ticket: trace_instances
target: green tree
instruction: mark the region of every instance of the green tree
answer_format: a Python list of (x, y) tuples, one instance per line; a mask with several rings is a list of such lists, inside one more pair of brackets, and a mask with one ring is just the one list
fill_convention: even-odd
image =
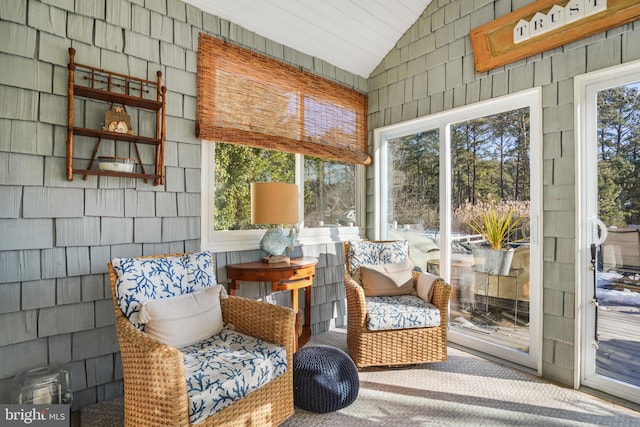
[(437, 131), (428, 131), (394, 139), (389, 142), (390, 172), (388, 183), (389, 214), (390, 220), (403, 224), (415, 224), (420, 223), (429, 228), (437, 228), (438, 222), (438, 217), (431, 214), (433, 211), (437, 212), (439, 205), (439, 139)]
[(622, 187), (618, 182), (618, 176), (621, 174), (627, 174), (635, 169), (632, 163), (619, 157), (609, 160), (603, 160), (598, 163), (598, 205), (599, 217), (606, 225), (624, 228), (627, 226), (627, 217), (631, 216), (631, 211), (625, 212), (623, 205), (625, 201), (620, 198), (623, 193)]
[(625, 218), (627, 223), (640, 223), (640, 177), (638, 173), (640, 169), (640, 97), (638, 85), (628, 85), (605, 90), (598, 92), (598, 123), (597, 136), (598, 140), (599, 188), (603, 193), (599, 194), (601, 214), (602, 219), (614, 221), (611, 225), (627, 226), (620, 222), (620, 218)]
[[(492, 195), (500, 200), (519, 200), (528, 201), (530, 195), (529, 158), (529, 112), (528, 107), (457, 123), (451, 126), (452, 202), (454, 209), (467, 203), (487, 202)], [(389, 219), (402, 224), (422, 224), (428, 228), (438, 228), (439, 220), (440, 138), (438, 130), (432, 130), (389, 140), (390, 166), (388, 183)]]
[(462, 122), (452, 126), (452, 137), (453, 191), (452, 198), (454, 207), (460, 206), (468, 201), (473, 204), (479, 201), (485, 201), (489, 194), (501, 200), (528, 200), (530, 196), (529, 191), (530, 184), (529, 175), (530, 160), (529, 153), (529, 112), (527, 107)]
[(216, 143), (215, 150), (215, 188), (214, 225), (216, 230), (237, 230), (255, 228), (260, 228), (251, 226), (250, 209), (250, 184), (254, 182), (269, 181), (294, 183), (295, 179), (295, 158), (293, 154), (279, 151), (267, 150), (241, 145), (220, 143)]
[(334, 224), (345, 225), (349, 222), (354, 222), (356, 218), (353, 214), (349, 219), (349, 213), (355, 214), (355, 165), (313, 157), (305, 157), (304, 167), (305, 171), (304, 196), (304, 204), (305, 226), (316, 227), (323, 221), (325, 225)]
[(514, 153), (515, 161), (515, 171), (512, 172), (514, 179), (514, 189), (513, 200), (530, 200), (530, 188), (531, 184), (530, 179), (530, 116), (528, 108), (524, 108), (519, 110), (514, 110), (511, 125), (511, 133), (516, 140)]
[(606, 160), (622, 153), (631, 160), (637, 161), (639, 157), (640, 113), (640, 98), (637, 86), (622, 86), (598, 92), (598, 134), (600, 159)]
[(487, 158), (485, 151), (485, 142), (488, 135), (488, 123), (483, 119), (475, 119), (455, 125), (451, 127), (452, 137), (452, 142), (453, 186), (453, 203), (455, 207), (468, 200), (474, 203), (478, 194), (487, 192), (487, 188), (482, 188), (491, 181), (487, 179), (487, 170), (483, 160)]

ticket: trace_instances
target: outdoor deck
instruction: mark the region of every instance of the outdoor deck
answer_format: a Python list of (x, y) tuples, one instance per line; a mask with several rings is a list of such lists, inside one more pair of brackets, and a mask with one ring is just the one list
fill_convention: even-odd
[[(605, 376), (640, 387), (640, 308), (635, 306), (601, 305), (598, 318), (599, 348), (596, 353), (596, 373)], [(452, 327), (461, 329), (465, 333), (490, 342), (523, 351), (528, 351), (529, 345), (529, 326), (523, 323), (519, 315), (517, 328), (513, 327), (513, 317), (508, 310), (497, 310), (494, 305), (487, 314), (478, 309), (471, 312), (456, 311), (452, 306)], [(459, 317), (464, 317), (469, 322), (462, 322)]]
[(465, 333), (490, 342), (507, 347), (516, 349), (527, 353), (529, 346), (528, 307), (525, 313), (519, 311), (517, 324), (514, 327), (514, 311), (511, 303), (507, 308), (494, 302), (498, 299), (492, 298), (487, 311), (484, 300), (480, 298), (477, 303), (475, 309), (468, 308), (468, 310), (458, 310), (452, 306), (451, 313), (451, 326), (460, 329)]
[(601, 306), (598, 315), (599, 348), (596, 353), (596, 373), (605, 376), (635, 385), (640, 387), (640, 311), (639, 307), (617, 306)]

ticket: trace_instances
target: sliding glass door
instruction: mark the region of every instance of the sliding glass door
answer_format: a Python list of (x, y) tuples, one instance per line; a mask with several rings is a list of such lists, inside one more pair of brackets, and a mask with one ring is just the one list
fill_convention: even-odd
[[(414, 265), (421, 270), (440, 275), (452, 284), (449, 337), (451, 341), (537, 370), (540, 329), (540, 274), (529, 274), (540, 269), (540, 250), (538, 234), (539, 184), (539, 135), (538, 90), (532, 91), (459, 109), (375, 131), (377, 165), (378, 239), (408, 239)], [(477, 228), (480, 220), (488, 216), (512, 220), (515, 224), (500, 243), (501, 251), (490, 251), (488, 235)], [(494, 253), (506, 256), (511, 263), (499, 269), (491, 265)]]

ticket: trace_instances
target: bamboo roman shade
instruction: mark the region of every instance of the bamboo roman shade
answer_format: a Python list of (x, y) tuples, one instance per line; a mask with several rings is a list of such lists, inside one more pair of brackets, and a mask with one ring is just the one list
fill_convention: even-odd
[(196, 136), (202, 139), (291, 152), (352, 163), (367, 164), (371, 162), (367, 149), (367, 126), (366, 122), (367, 102), (366, 95), (290, 65), (201, 33), (199, 39), (197, 87), (198, 94)]

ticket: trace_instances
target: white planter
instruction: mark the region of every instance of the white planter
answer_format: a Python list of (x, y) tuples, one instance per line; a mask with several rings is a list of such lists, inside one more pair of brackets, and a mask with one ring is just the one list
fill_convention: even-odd
[(473, 251), (474, 261), (476, 270), (482, 271), (493, 274), (502, 275), (507, 275), (509, 272), (513, 258), (514, 253), (514, 249), (506, 249), (496, 250), (489, 248), (474, 248)]

